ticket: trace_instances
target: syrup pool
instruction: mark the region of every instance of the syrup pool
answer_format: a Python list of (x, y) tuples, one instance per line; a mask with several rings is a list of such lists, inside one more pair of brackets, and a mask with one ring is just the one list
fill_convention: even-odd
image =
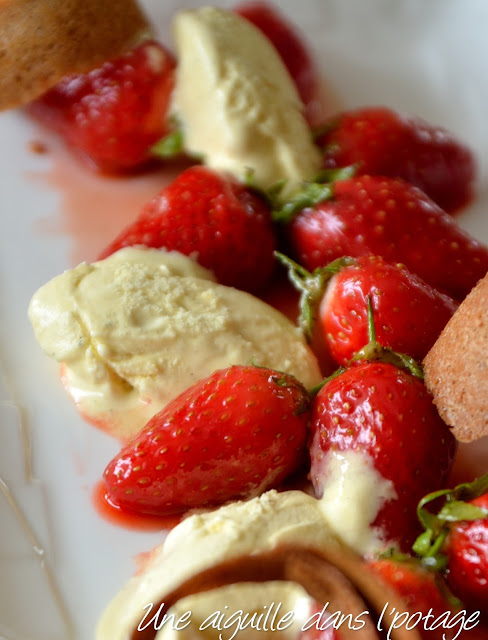
[(28, 172), (25, 178), (57, 194), (59, 201), (52, 213), (38, 222), (36, 230), (41, 235), (67, 236), (70, 242), (69, 259), (70, 266), (74, 266), (83, 261), (91, 262), (96, 260), (101, 251), (130, 223), (136, 218), (144, 204), (151, 200), (159, 191), (190, 164), (186, 160), (171, 161), (171, 165), (162, 165), (140, 174), (117, 176), (107, 176), (99, 173), (80, 159), (54, 135), (40, 129), (30, 148), (41, 148), (48, 161), (46, 170)]
[(142, 515), (122, 509), (110, 501), (107, 495), (103, 481), (99, 480), (95, 485), (92, 494), (92, 503), (96, 511), (101, 517), (115, 525), (130, 529), (142, 531), (159, 531), (163, 530), (167, 531), (177, 525), (183, 519), (181, 514), (161, 516)]

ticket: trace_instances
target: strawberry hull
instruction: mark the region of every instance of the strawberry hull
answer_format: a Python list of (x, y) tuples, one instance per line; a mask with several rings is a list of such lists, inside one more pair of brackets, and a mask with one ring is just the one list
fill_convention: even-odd
[[(488, 515), (483, 518), (479, 518), (469, 522), (453, 523), (452, 527), (445, 544), (445, 551), (448, 558), (448, 567), (447, 580), (454, 594), (458, 597), (467, 605), (474, 609), (480, 609), (488, 624)], [(470, 502), (470, 504), (488, 511), (488, 492)]]

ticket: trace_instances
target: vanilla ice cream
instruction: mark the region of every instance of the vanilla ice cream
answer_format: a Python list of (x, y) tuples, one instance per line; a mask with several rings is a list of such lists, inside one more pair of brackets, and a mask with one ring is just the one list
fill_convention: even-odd
[(192, 384), (216, 370), (235, 364), (257, 364), (293, 374), (308, 388), (322, 379), (315, 357), (298, 329), (281, 313), (249, 294), (214, 283), (210, 273), (185, 256), (154, 249), (126, 248), (101, 261), (90, 264), (84, 263), (56, 277), (38, 290), (30, 303), (29, 314), (38, 342), (46, 353), (63, 364), (63, 380), (82, 414), (91, 421), (103, 425), (115, 435), (126, 439), (141, 429), (150, 417)]
[(243, 181), (252, 171), (254, 184), (259, 188), (268, 189), (281, 181), (285, 181), (282, 196), (290, 195), (303, 181), (312, 179), (321, 168), (321, 158), (302, 113), (303, 107), (294, 84), (278, 54), (265, 36), (255, 27), (231, 11), (210, 7), (205, 7), (197, 10), (181, 12), (176, 16), (173, 29), (178, 61), (173, 109), (182, 127), (185, 151), (203, 157), (204, 163), (214, 168), (228, 171)]
[(332, 450), (319, 460), (313, 459), (311, 469), (311, 478), (317, 494), (322, 494), (320, 502), (326, 519), (332, 530), (353, 549), (362, 554), (368, 554), (385, 547), (389, 541), (383, 539), (381, 531), (372, 526), (380, 510), (387, 501), (398, 497), (391, 480), (386, 480), (375, 468), (372, 460), (365, 451), (352, 450), (338, 451)]
[[(148, 603), (154, 603), (153, 616), (166, 595), (197, 573), (228, 560), (272, 550), (282, 545), (294, 544), (319, 551), (332, 547), (342, 549), (340, 543), (328, 526), (318, 500), (300, 491), (277, 492), (272, 490), (257, 498), (244, 502), (234, 502), (210, 513), (192, 515), (170, 531), (164, 543), (152, 552), (148, 565), (144, 571), (133, 577), (109, 605), (101, 618), (96, 635), (97, 640), (129, 640), (148, 612)], [(243, 591), (240, 584), (235, 586), (240, 600), (240, 608), (252, 610), (255, 604), (251, 591)], [(203, 596), (199, 594), (191, 597), (192, 606), (203, 608), (204, 602), (200, 603)], [(291, 591), (288, 602), (298, 599), (303, 595), (301, 591)], [(275, 591), (277, 599), (286, 597), (287, 588)], [(221, 606), (228, 603), (221, 600)]]

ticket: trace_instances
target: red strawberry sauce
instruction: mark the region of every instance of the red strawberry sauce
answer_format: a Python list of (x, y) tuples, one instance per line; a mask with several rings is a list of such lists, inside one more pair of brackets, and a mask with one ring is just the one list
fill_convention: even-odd
[(156, 516), (140, 515), (120, 508), (112, 503), (108, 498), (103, 480), (99, 480), (94, 487), (92, 494), (92, 503), (97, 513), (105, 519), (114, 524), (125, 528), (146, 531), (158, 531), (164, 529), (168, 530), (174, 527), (181, 521), (182, 515), (180, 514), (164, 516)]
[(82, 262), (95, 260), (100, 252), (127, 225), (134, 220), (142, 207), (165, 185), (180, 173), (188, 165), (186, 161), (172, 161), (171, 166), (166, 167), (162, 165), (144, 173), (119, 176), (104, 176), (95, 170), (91, 170), (82, 162), (53, 135), (40, 129), (36, 134), (36, 142), (42, 144), (46, 150), (43, 156), (48, 159), (49, 167), (45, 170), (27, 173), (26, 177), (37, 188), (41, 187), (59, 194), (60, 201), (55, 210), (48, 212), (48, 217), (39, 220), (36, 231), (41, 235), (51, 235), (68, 236), (71, 244), (68, 260), (72, 267)]

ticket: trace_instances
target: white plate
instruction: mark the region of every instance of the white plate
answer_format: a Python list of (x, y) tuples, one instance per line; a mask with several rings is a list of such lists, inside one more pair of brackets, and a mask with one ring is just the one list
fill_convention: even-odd
[[(82, 421), (61, 388), (55, 365), (39, 351), (25, 313), (32, 293), (44, 282), (81, 259), (91, 260), (166, 178), (164, 174), (146, 179), (104, 181), (90, 174), (63, 152), (57, 141), (38, 131), (22, 112), (0, 114), (0, 168), (2, 231), (0, 237), (0, 360), (4, 381), (0, 386), (0, 638), (11, 640), (90, 640), (102, 609), (134, 571), (134, 557), (160, 541), (161, 534), (128, 530), (108, 523), (94, 511), (90, 494), (108, 460), (118, 450), (118, 444)], [(384, 104), (446, 126), (473, 147), (479, 160), (479, 175), (476, 199), (458, 221), (481, 239), (488, 242), (488, 128), (485, 121), (488, 108), (488, 84), (485, 68), (488, 50), (484, 27), (488, 18), (488, 5), (482, 0), (467, 3), (456, 0), (406, 0), (393, 3), (389, 0), (306, 0), (300, 3), (289, 0), (278, 3), (309, 38), (335, 96), (345, 108), (365, 104)], [(169, 43), (170, 17), (182, 3), (145, 0), (143, 4), (160, 31), (163, 42)], [(49, 154), (37, 155), (28, 147), (33, 139), (47, 143)], [(478, 456), (478, 469), (487, 470), (486, 447)], [(22, 445), (30, 441), (32, 469)], [(203, 3), (191, 1), (184, 6), (197, 6)], [(14, 499), (21, 511), (13, 510)]]

